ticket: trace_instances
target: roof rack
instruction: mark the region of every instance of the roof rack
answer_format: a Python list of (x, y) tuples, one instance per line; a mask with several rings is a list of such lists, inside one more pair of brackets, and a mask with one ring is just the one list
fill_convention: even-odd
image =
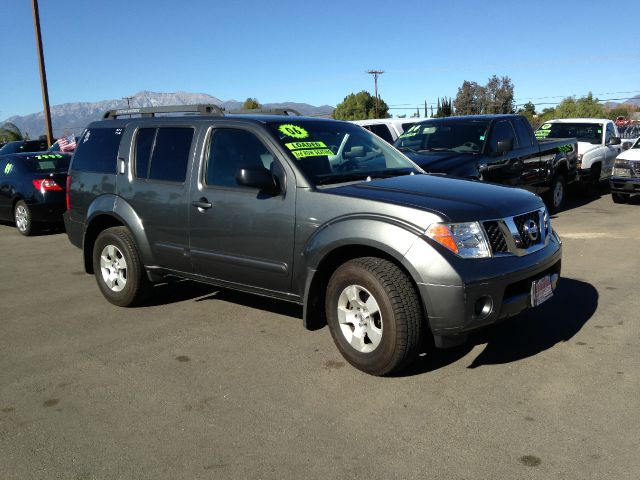
[(204, 116), (224, 116), (224, 110), (218, 106), (213, 104), (198, 104), (196, 105), (180, 105), (168, 106), (146, 107), (109, 110), (103, 115), (103, 119), (115, 119), (122, 116), (141, 115), (141, 117), (154, 117), (160, 113), (189, 113)]
[(243, 109), (227, 112), (230, 114), (259, 114), (272, 115), (297, 116), (301, 116), (300, 112), (294, 109), (290, 108), (258, 108), (256, 109)]

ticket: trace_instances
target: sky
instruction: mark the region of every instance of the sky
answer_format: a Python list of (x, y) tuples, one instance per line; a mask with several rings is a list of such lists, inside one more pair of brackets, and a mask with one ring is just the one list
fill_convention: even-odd
[[(352, 92), (373, 91), (373, 77), (364, 72), (371, 69), (385, 70), (379, 79), (379, 95), (392, 107), (391, 114), (414, 113), (416, 105), (436, 103), (438, 97), (454, 97), (464, 79), (484, 84), (491, 75), (509, 76), (514, 84), (517, 105), (531, 100), (540, 110), (568, 96), (581, 96), (591, 92), (601, 99), (624, 99), (640, 94), (640, 30), (637, 26), (637, 0), (600, 1), (590, 0), (444, 0), (389, 2), (374, 0), (266, 0), (126, 0), (38, 0), (51, 106), (75, 101), (92, 102), (128, 96), (140, 91), (208, 93), (222, 100), (241, 100), (254, 96), (262, 103), (291, 101), (334, 106)], [(3, 58), (0, 64), (0, 119), (43, 111), (31, 5), (31, 0), (0, 0), (3, 21), (0, 30)]]

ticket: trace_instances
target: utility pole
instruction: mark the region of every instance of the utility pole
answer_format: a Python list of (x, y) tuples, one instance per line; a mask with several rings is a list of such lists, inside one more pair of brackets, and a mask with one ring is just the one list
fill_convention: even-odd
[(375, 96), (375, 117), (378, 118), (379, 103), (378, 88), (378, 76), (384, 73), (386, 73), (382, 70), (368, 70), (366, 73), (374, 76)]
[(39, 10), (37, 0), (32, 0), (32, 5), (34, 25), (38, 55), (39, 66), (43, 101), (45, 124), (48, 146), (51, 146), (53, 136), (52, 134), (51, 119), (46, 74), (43, 51), (39, 15)]
[(134, 98), (135, 97), (130, 97), (126, 96), (128, 97), (123, 97), (121, 98), (127, 101), (127, 106), (129, 110), (130, 107), (130, 100)]

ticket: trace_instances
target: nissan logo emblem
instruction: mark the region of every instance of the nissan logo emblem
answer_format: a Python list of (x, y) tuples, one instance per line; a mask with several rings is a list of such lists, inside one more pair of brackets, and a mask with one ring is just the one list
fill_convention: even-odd
[(535, 221), (531, 220), (528, 220), (524, 225), (524, 230), (526, 234), (532, 242), (535, 242), (538, 238), (539, 234), (539, 230), (538, 226)]

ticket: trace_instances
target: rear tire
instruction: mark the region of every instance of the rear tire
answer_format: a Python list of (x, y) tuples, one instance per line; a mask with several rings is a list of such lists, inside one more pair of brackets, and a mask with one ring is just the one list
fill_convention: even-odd
[(31, 212), (27, 204), (23, 200), (19, 200), (16, 204), (14, 208), (14, 219), (16, 227), (19, 233), (25, 236), (30, 236), (35, 230), (33, 224)]
[(628, 203), (630, 198), (630, 194), (623, 194), (612, 192), (611, 194), (613, 202), (617, 204), (621, 204)]
[(552, 214), (558, 213), (562, 207), (565, 201), (566, 195), (566, 182), (563, 176), (559, 174), (557, 174), (553, 177), (551, 185), (551, 189), (547, 197), (548, 210)]
[(414, 360), (421, 344), (424, 319), (422, 308), (416, 289), (410, 278), (400, 268), (390, 261), (375, 257), (362, 257), (348, 261), (337, 268), (328, 282), (325, 306), (329, 329), (338, 349), (346, 360), (355, 367), (369, 374), (381, 376), (391, 374), (402, 369)]
[(93, 266), (97, 283), (105, 298), (112, 304), (125, 307), (133, 306), (140, 303), (147, 295), (150, 285), (149, 281), (141, 261), (134, 239), (126, 227), (112, 227), (101, 232), (98, 236), (94, 245), (93, 254)]

